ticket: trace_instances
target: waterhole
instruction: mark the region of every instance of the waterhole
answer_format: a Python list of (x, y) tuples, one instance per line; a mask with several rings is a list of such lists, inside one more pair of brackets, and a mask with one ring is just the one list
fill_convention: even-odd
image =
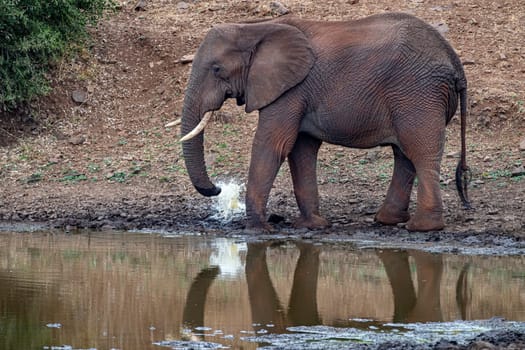
[(17, 233), (3, 232), (0, 236), (0, 349), (180, 349), (213, 348), (252, 349), (265, 346), (288, 348), (327, 348), (394, 340), (427, 343), (444, 337), (460, 341), (495, 328), (525, 329), (525, 276), (523, 256), (477, 256), (438, 254), (406, 249), (357, 249), (350, 243), (260, 242), (202, 236), (95, 232), (71, 235), (58, 232)]

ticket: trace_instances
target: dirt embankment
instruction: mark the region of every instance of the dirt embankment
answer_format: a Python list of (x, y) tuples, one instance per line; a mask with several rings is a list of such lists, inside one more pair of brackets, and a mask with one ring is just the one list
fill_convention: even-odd
[[(190, 66), (179, 61), (183, 56), (194, 52), (210, 26), (217, 23), (260, 19), (279, 15), (279, 10), (268, 1), (146, 1), (145, 11), (135, 11), (132, 3), (123, 3), (122, 8), (93, 29), (93, 38), (88, 49), (59, 63), (52, 75), (54, 91), (34, 104), (33, 114), (22, 113), (11, 118), (3, 117), (0, 126), (0, 220), (12, 222), (44, 222), (53, 226), (174, 229), (196, 225), (202, 229), (228, 230), (242, 228), (241, 220), (227, 225), (202, 221), (210, 215), (210, 200), (200, 197), (193, 189), (186, 174), (181, 156), (177, 127), (165, 128), (165, 124), (180, 117), (181, 105)], [(519, 237), (525, 235), (525, 144), (525, 110), (525, 53), (523, 48), (525, 17), (521, 0), (493, 1), (442, 0), (428, 1), (281, 1), (294, 16), (329, 20), (350, 19), (387, 11), (402, 11), (412, 13), (440, 27), (463, 59), (469, 83), (470, 107), (468, 138), (468, 160), (474, 175), (469, 189), (476, 211), (462, 211), (454, 188), (453, 173), (459, 150), (459, 130), (457, 118), (449, 126), (442, 170), (442, 185), (448, 231), (464, 235), (481, 233), (504, 234)], [(348, 235), (361, 229), (372, 228), (373, 215), (384, 197), (392, 169), (392, 155), (390, 149), (354, 150), (324, 144), (319, 157), (319, 177), (322, 213), (335, 224), (330, 233)], [(206, 133), (206, 161), (216, 179), (234, 179), (245, 182), (250, 156), (249, 151), (257, 119), (257, 113), (249, 114), (228, 102)], [(279, 175), (271, 195), (269, 211), (283, 216), (286, 220), (278, 225), (286, 228), (298, 213), (286, 164)], [(402, 228), (388, 229), (384, 232), (404, 232)]]

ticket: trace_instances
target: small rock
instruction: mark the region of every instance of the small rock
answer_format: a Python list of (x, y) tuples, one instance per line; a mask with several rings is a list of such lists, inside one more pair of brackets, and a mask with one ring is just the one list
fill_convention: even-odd
[(86, 102), (88, 98), (88, 94), (87, 91), (81, 90), (76, 90), (72, 92), (71, 97), (74, 102), (77, 103), (81, 104)]
[(483, 159), (484, 162), (491, 162), (492, 160), (493, 159), (489, 156), (485, 156)]
[(217, 4), (213, 4), (208, 7), (208, 10), (212, 12), (221, 10), (224, 8), (221, 5)]
[(271, 1), (269, 5), (271, 10), (273, 14), (280, 16), (287, 14), (290, 12), (288, 8), (286, 8), (283, 4), (278, 1)]
[(269, 215), (268, 221), (269, 223), (273, 223), (276, 224), (280, 223), (284, 221), (284, 217), (278, 214), (273, 213)]
[(511, 177), (525, 176), (525, 167), (522, 165), (517, 167), (511, 172)]
[(451, 152), (447, 153), (446, 158), (458, 158), (460, 154), (460, 152), (454, 151), (455, 152)]
[(177, 5), (177, 9), (180, 10), (187, 10), (189, 8), (189, 4), (183, 1), (180, 1)]
[(81, 135), (77, 135), (79, 136), (74, 136), (70, 138), (69, 138), (68, 142), (73, 145), (80, 145), (84, 143), (85, 141), (85, 137)]
[(136, 11), (145, 11), (146, 4), (146, 0), (139, 0), (135, 6), (134, 9)]

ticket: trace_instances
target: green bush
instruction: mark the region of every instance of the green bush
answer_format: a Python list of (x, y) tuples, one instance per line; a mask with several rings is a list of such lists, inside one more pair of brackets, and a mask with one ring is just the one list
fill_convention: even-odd
[(104, 10), (113, 5), (113, 0), (0, 0), (0, 111), (9, 109), (29, 101), (37, 95), (44, 94), (50, 90), (46, 75), (52, 63), (64, 54), (72, 41), (80, 40), (86, 38), (86, 26), (95, 23), (102, 15)]

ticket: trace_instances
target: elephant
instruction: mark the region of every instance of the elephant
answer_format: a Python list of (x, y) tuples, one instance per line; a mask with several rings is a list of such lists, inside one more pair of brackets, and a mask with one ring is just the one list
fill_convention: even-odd
[[(443, 207), (439, 184), (441, 162), (445, 141), (445, 130), (460, 102), (461, 152), (456, 171), (456, 184), (459, 196), (465, 208), (471, 208), (467, 193), (466, 134), (467, 82), (461, 61), (447, 40), (430, 25), (412, 15), (401, 13), (385, 13), (348, 21), (317, 21), (285, 16), (270, 20), (216, 25), (209, 30), (195, 54), (183, 102), (181, 122), (182, 149), (186, 167), (193, 186), (204, 196), (216, 196), (222, 191), (209, 178), (204, 160), (203, 133), (212, 112), (220, 109), (226, 99), (234, 97), (239, 106), (245, 105), (245, 112), (259, 111), (258, 123), (253, 140), (246, 192), (246, 229), (258, 232), (272, 231), (273, 227), (267, 222), (266, 208), (271, 188), (282, 163), (288, 160), (294, 191), (300, 214), (293, 225), (298, 228), (323, 229), (331, 225), (320, 213), (316, 171), (318, 150), (323, 142), (361, 149), (387, 145), (393, 149), (394, 161), (393, 175), (383, 203), (375, 215), (376, 222), (387, 225), (406, 223), (407, 230), (418, 231), (440, 230), (444, 228)], [(416, 175), (418, 180), (416, 209), (412, 216), (408, 213), (410, 197)]]

